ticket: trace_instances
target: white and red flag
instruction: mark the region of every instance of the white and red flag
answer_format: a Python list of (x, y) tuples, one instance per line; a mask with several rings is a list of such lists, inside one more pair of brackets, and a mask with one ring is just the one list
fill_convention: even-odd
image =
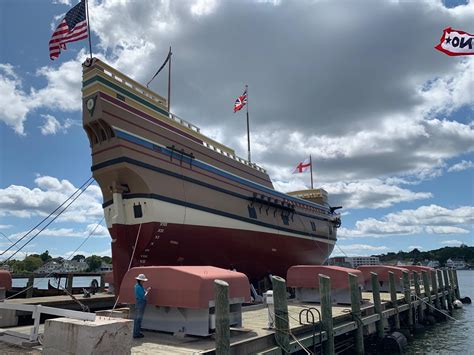
[(294, 174), (298, 173), (302, 173), (308, 171), (311, 167), (311, 159), (309, 156), (308, 158), (303, 161), (304, 162), (299, 162), (295, 169), (294, 169), (292, 173)]
[(474, 35), (468, 33), (460, 30), (455, 30), (449, 27), (445, 29), (439, 43), (435, 48), (444, 53), (450, 56), (474, 55)]
[(66, 44), (72, 42), (88, 38), (88, 26), (86, 16), (86, 7), (85, 0), (81, 0), (77, 5), (72, 8), (66, 13), (65, 17), (58, 26), (54, 32), (49, 42), (49, 46), (50, 58), (53, 60), (59, 57), (61, 50), (66, 50)]
[(242, 95), (241, 95), (235, 100), (234, 107), (234, 113), (242, 109), (247, 103), (247, 85), (246, 87)]

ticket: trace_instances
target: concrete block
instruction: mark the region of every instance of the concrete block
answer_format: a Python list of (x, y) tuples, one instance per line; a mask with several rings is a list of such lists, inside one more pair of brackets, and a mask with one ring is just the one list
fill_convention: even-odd
[(118, 318), (129, 319), (129, 308), (117, 308), (113, 310), (103, 310), (97, 311), (95, 312), (97, 316), (100, 316), (108, 318)]
[(131, 354), (131, 350), (133, 326), (133, 321), (124, 319), (111, 319), (104, 317), (97, 317), (94, 322), (63, 318), (52, 319), (45, 322), (43, 347), (43, 354), (48, 355), (56, 355), (63, 354), (67, 355), (80, 354), (88, 355), (111, 354), (127, 355)]
[(18, 317), (16, 314), (16, 310), (4, 309), (0, 309), (0, 328), (17, 326), (18, 324)]

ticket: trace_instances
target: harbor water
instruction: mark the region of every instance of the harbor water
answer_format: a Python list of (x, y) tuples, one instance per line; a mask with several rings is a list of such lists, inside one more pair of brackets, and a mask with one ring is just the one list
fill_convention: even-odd
[[(94, 278), (100, 284), (100, 276), (75, 276), (73, 279), (73, 287), (89, 287), (91, 283)], [(48, 278), (42, 277), (34, 279), (34, 287), (40, 289), (48, 289), (48, 281), (49, 279), (52, 286), (57, 287), (58, 285), (58, 279), (51, 277)], [(28, 280), (27, 278), (19, 278), (17, 279), (13, 279), (12, 284), (13, 287), (26, 287)], [(60, 287), (64, 288), (66, 284), (66, 277), (62, 277), (60, 280)]]
[[(420, 335), (410, 342), (406, 350), (407, 354), (474, 354), (474, 304), (465, 304), (463, 308), (458, 310), (454, 310), (453, 316), (456, 320), (449, 320), (443, 323), (439, 323), (435, 326), (427, 329), (427, 331)], [(461, 297), (469, 297), (474, 301), (474, 270), (457, 270), (460, 287)]]

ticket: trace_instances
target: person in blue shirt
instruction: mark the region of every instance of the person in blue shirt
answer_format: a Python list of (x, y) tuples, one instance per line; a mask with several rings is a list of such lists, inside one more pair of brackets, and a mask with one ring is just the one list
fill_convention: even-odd
[(143, 286), (143, 282), (149, 281), (144, 274), (141, 274), (136, 277), (137, 282), (134, 289), (136, 302), (135, 305), (134, 323), (133, 336), (135, 338), (141, 338), (145, 336), (141, 332), (141, 325), (146, 304), (147, 293), (152, 289), (149, 287), (145, 290)]

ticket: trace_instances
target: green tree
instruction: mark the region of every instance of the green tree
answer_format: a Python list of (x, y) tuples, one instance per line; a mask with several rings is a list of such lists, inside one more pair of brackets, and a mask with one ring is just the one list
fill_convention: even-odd
[(112, 261), (111, 257), (107, 256), (102, 256), (102, 260), (104, 263), (111, 264), (112, 262)]
[(43, 262), (41, 258), (37, 255), (30, 255), (25, 258), (22, 263), (23, 263), (23, 267), (24, 271), (31, 272), (33, 272), (38, 268), (43, 265)]
[(102, 263), (102, 259), (101, 257), (96, 255), (93, 255), (85, 259), (88, 265), (88, 271), (92, 272), (95, 271), (100, 268), (100, 267)]
[(79, 261), (83, 259), (86, 259), (84, 255), (78, 254), (79, 255), (75, 255), (72, 259), (72, 261)]
[(51, 260), (53, 258), (49, 255), (49, 251), (47, 250), (41, 254), (40, 257), (43, 262), (44, 263), (45, 263)]

